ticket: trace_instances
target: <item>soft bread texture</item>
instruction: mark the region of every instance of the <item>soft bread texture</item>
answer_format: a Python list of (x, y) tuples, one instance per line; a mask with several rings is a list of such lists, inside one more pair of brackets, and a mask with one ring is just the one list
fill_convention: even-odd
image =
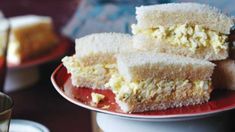
[(229, 17), (222, 13), (217, 9), (213, 7), (211, 7), (207, 5), (195, 3), (170, 3), (168, 4), (164, 4), (145, 6), (141, 6), (136, 8), (136, 12), (137, 26), (138, 26), (144, 29), (154, 28), (160, 25), (163, 26), (169, 26), (177, 24), (181, 24), (188, 23), (197, 25), (201, 25), (207, 28), (224, 34), (228, 34), (230, 33), (230, 29), (233, 25), (234, 23), (231, 17)]
[[(158, 110), (165, 110), (169, 108), (174, 108), (186, 106), (200, 104), (207, 102), (208, 102), (209, 98), (211, 97), (209, 96), (210, 92), (206, 93), (205, 91), (206, 94), (205, 95), (200, 97), (201, 96), (196, 96), (192, 98), (182, 99), (178, 100), (174, 100), (163, 102), (157, 103), (152, 100), (149, 100), (149, 102), (141, 103), (131, 103), (123, 102), (119, 100), (116, 100), (119, 105), (124, 112), (130, 112), (128, 113), (139, 112), (149, 111)], [(197, 94), (196, 92), (195, 94)]]
[(88, 78), (89, 77), (77, 76), (73, 76), (72, 74), (71, 78), (73, 86), (79, 87), (83, 87), (95, 89), (109, 89), (103, 85), (108, 82), (106, 81), (108, 81), (110, 77), (104, 76), (104, 78), (99, 77), (95, 76), (92, 76), (92, 75)]
[[(228, 49), (222, 49), (217, 53), (215, 53), (213, 48), (212, 46), (208, 47), (204, 47), (203, 49), (197, 50), (195, 52), (189, 51), (191, 50), (187, 47), (180, 46), (174, 45), (161, 41), (159, 41), (149, 36), (143, 35), (134, 35), (133, 38), (133, 46), (136, 50), (143, 51), (153, 51), (159, 53), (165, 53), (170, 54), (177, 55), (194, 58), (206, 60), (223, 60), (227, 58), (228, 58)], [(226, 47), (228, 47), (228, 43), (225, 43)]]
[(210, 80), (215, 65), (212, 63), (208, 61), (190, 58), (172, 55), (166, 54), (159, 54), (151, 52), (134, 52), (132, 53), (125, 53), (117, 55), (117, 60), (118, 70), (121, 75), (128, 81), (145, 80), (152, 77), (160, 79), (172, 80), (176, 79), (180, 79), (185, 80), (185, 79), (192, 80)]
[(214, 88), (223, 89), (235, 90), (235, 60), (227, 59), (228, 60), (219, 61), (215, 61), (216, 67), (213, 74), (212, 79), (212, 83), (213, 81)]
[(133, 50), (132, 45), (132, 38), (131, 36), (127, 34), (117, 33), (96, 33), (98, 34), (93, 34), (83, 37), (79, 39), (76, 39), (76, 55), (80, 62), (83, 66), (91, 65), (99, 63), (115, 63), (116, 59), (115, 60), (114, 54), (121, 52), (129, 52)]
[(83, 75), (78, 72), (78, 67), (79, 69), (80, 65), (76, 57), (74, 56), (70, 56), (68, 57), (64, 57), (62, 60), (63, 64), (66, 68), (68, 73), (71, 74), (71, 81), (73, 86), (80, 87), (85, 87), (95, 89), (106, 89), (106, 87), (104, 87), (105, 83), (107, 83), (111, 75), (109, 74), (104, 74), (104, 72), (98, 73), (87, 73), (85, 76), (83, 73)]

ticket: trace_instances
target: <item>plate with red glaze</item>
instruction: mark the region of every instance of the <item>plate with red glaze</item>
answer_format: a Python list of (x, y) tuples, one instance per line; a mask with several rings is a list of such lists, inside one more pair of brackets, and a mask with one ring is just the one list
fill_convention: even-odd
[(60, 57), (62, 57), (69, 49), (71, 45), (71, 43), (68, 38), (60, 36), (59, 39), (58, 45), (55, 47), (50, 51), (45, 54), (43, 54), (41, 55), (28, 60), (23, 61), (21, 64), (14, 64), (8, 63), (7, 66), (10, 70), (13, 69), (19, 69), (26, 68), (34, 66), (45, 63), (52, 61), (59, 58)]
[[(230, 110), (235, 108), (235, 91), (219, 90), (213, 90), (210, 101), (206, 103), (197, 105), (178, 108), (173, 108), (165, 110), (151, 111), (147, 112), (135, 113), (124, 113), (115, 101), (115, 96), (111, 90), (97, 90), (86, 88), (79, 87), (79, 88), (72, 86), (70, 76), (67, 72), (66, 68), (61, 64), (55, 70), (52, 74), (51, 80), (56, 90), (66, 99), (72, 103), (90, 110), (104, 113), (122, 117), (135, 120), (150, 121), (166, 121), (199, 118), (209, 116)], [(94, 106), (91, 100), (91, 93), (93, 92), (102, 94), (106, 97), (96, 106)]]

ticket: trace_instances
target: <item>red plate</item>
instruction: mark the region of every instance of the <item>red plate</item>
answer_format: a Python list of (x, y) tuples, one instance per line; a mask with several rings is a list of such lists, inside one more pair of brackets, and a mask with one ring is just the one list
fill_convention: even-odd
[(54, 47), (52, 52), (47, 52), (47, 54), (44, 54), (35, 58), (25, 61), (20, 64), (8, 64), (8, 68), (11, 69), (18, 69), (30, 67), (41, 64), (52, 61), (53, 60), (58, 59), (58, 58), (63, 56), (69, 49), (71, 45), (70, 41), (66, 38), (64, 37), (60, 37), (60, 40), (58, 45), (55, 48)]
[[(62, 64), (56, 68), (51, 77), (51, 81), (56, 89), (64, 98), (73, 103), (79, 106), (92, 110), (109, 114), (120, 116), (137, 120), (153, 121), (160, 120), (178, 120), (182, 119), (198, 118), (206, 116), (229, 110), (235, 108), (235, 91), (218, 90), (214, 90), (212, 94), (209, 102), (199, 105), (176, 108), (158, 111), (145, 112), (139, 113), (123, 113), (117, 104), (114, 99), (115, 95), (109, 90), (94, 90), (86, 88), (77, 88), (71, 85), (70, 74), (67, 74), (66, 68)], [(105, 99), (100, 102), (98, 106), (93, 106), (91, 102), (91, 93), (93, 92), (100, 93), (105, 95)]]

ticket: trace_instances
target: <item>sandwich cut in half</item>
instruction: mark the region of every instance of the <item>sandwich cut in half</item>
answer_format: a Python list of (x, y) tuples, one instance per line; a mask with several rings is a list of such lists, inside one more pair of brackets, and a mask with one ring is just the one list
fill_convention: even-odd
[(178, 55), (201, 59), (210, 60), (222, 60), (228, 58), (228, 44), (227, 42), (228, 34), (230, 34), (230, 29), (234, 23), (231, 17), (227, 16), (217, 9), (213, 7), (207, 5), (195, 3), (171, 3), (167, 4), (163, 4), (147, 6), (141, 6), (136, 8), (136, 15), (137, 23), (132, 26), (132, 31), (134, 35), (133, 41), (134, 47), (140, 50), (152, 50), (158, 52)]
[(75, 55), (71, 56), (64, 57), (62, 60), (63, 64), (67, 69), (68, 73), (72, 74), (71, 75), (72, 84), (75, 86), (80, 87), (86, 87), (96, 89), (105, 89), (104, 84), (107, 83), (110, 78), (112, 73), (116, 70), (116, 61), (115, 54), (123, 52), (130, 52), (132, 49), (132, 38), (131, 36), (127, 34), (115, 33), (96, 33), (98, 34), (93, 34), (77, 39), (76, 40), (76, 45), (75, 49), (76, 51)]
[(155, 110), (163, 110), (169, 108), (179, 107), (191, 105), (200, 104), (208, 101), (212, 90), (211, 77), (215, 65), (209, 61), (190, 58), (166, 54), (153, 53), (143, 52), (128, 53), (122, 54), (117, 55), (117, 65), (118, 71), (114, 73), (109, 81), (106, 85), (106, 87), (111, 87), (116, 96), (116, 101), (124, 112), (139, 112)]
[(9, 63), (15, 64), (19, 64), (26, 60), (27, 60), (47, 52), (53, 48), (58, 44), (58, 39), (53, 29), (53, 25), (52, 20), (50, 17), (44, 16), (28, 15), (24, 15), (26, 16), (20, 16), (9, 18), (10, 24), (11, 25), (10, 38), (8, 48), (8, 54), (7, 59)]

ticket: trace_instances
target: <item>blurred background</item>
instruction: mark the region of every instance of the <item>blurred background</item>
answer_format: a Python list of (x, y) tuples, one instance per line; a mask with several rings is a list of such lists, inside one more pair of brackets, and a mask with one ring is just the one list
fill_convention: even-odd
[[(66, 41), (68, 41), (71, 46), (65, 54), (69, 55), (74, 53), (74, 39), (91, 33), (102, 32), (123, 32), (130, 33), (130, 27), (131, 23), (135, 23), (135, 6), (163, 3), (176, 2), (196, 2), (210, 4), (220, 9), (230, 15), (235, 15), (235, 0), (134, 0), (61, 0), (0, 0), (0, 9), (6, 18), (22, 15), (33, 14), (52, 17), (55, 31), (61, 36), (66, 36)], [(40, 78), (36, 83), (26, 86), (20, 90), (12, 91), (8, 93), (14, 100), (14, 109), (12, 118), (16, 118), (32, 120), (43, 124), (49, 128), (53, 132), (75, 132), (79, 131), (84, 132), (91, 132), (92, 130), (90, 111), (74, 105), (68, 102), (55, 91), (50, 81), (50, 76), (53, 71), (60, 63), (60, 57), (49, 62), (36, 65), (39, 69)]]

